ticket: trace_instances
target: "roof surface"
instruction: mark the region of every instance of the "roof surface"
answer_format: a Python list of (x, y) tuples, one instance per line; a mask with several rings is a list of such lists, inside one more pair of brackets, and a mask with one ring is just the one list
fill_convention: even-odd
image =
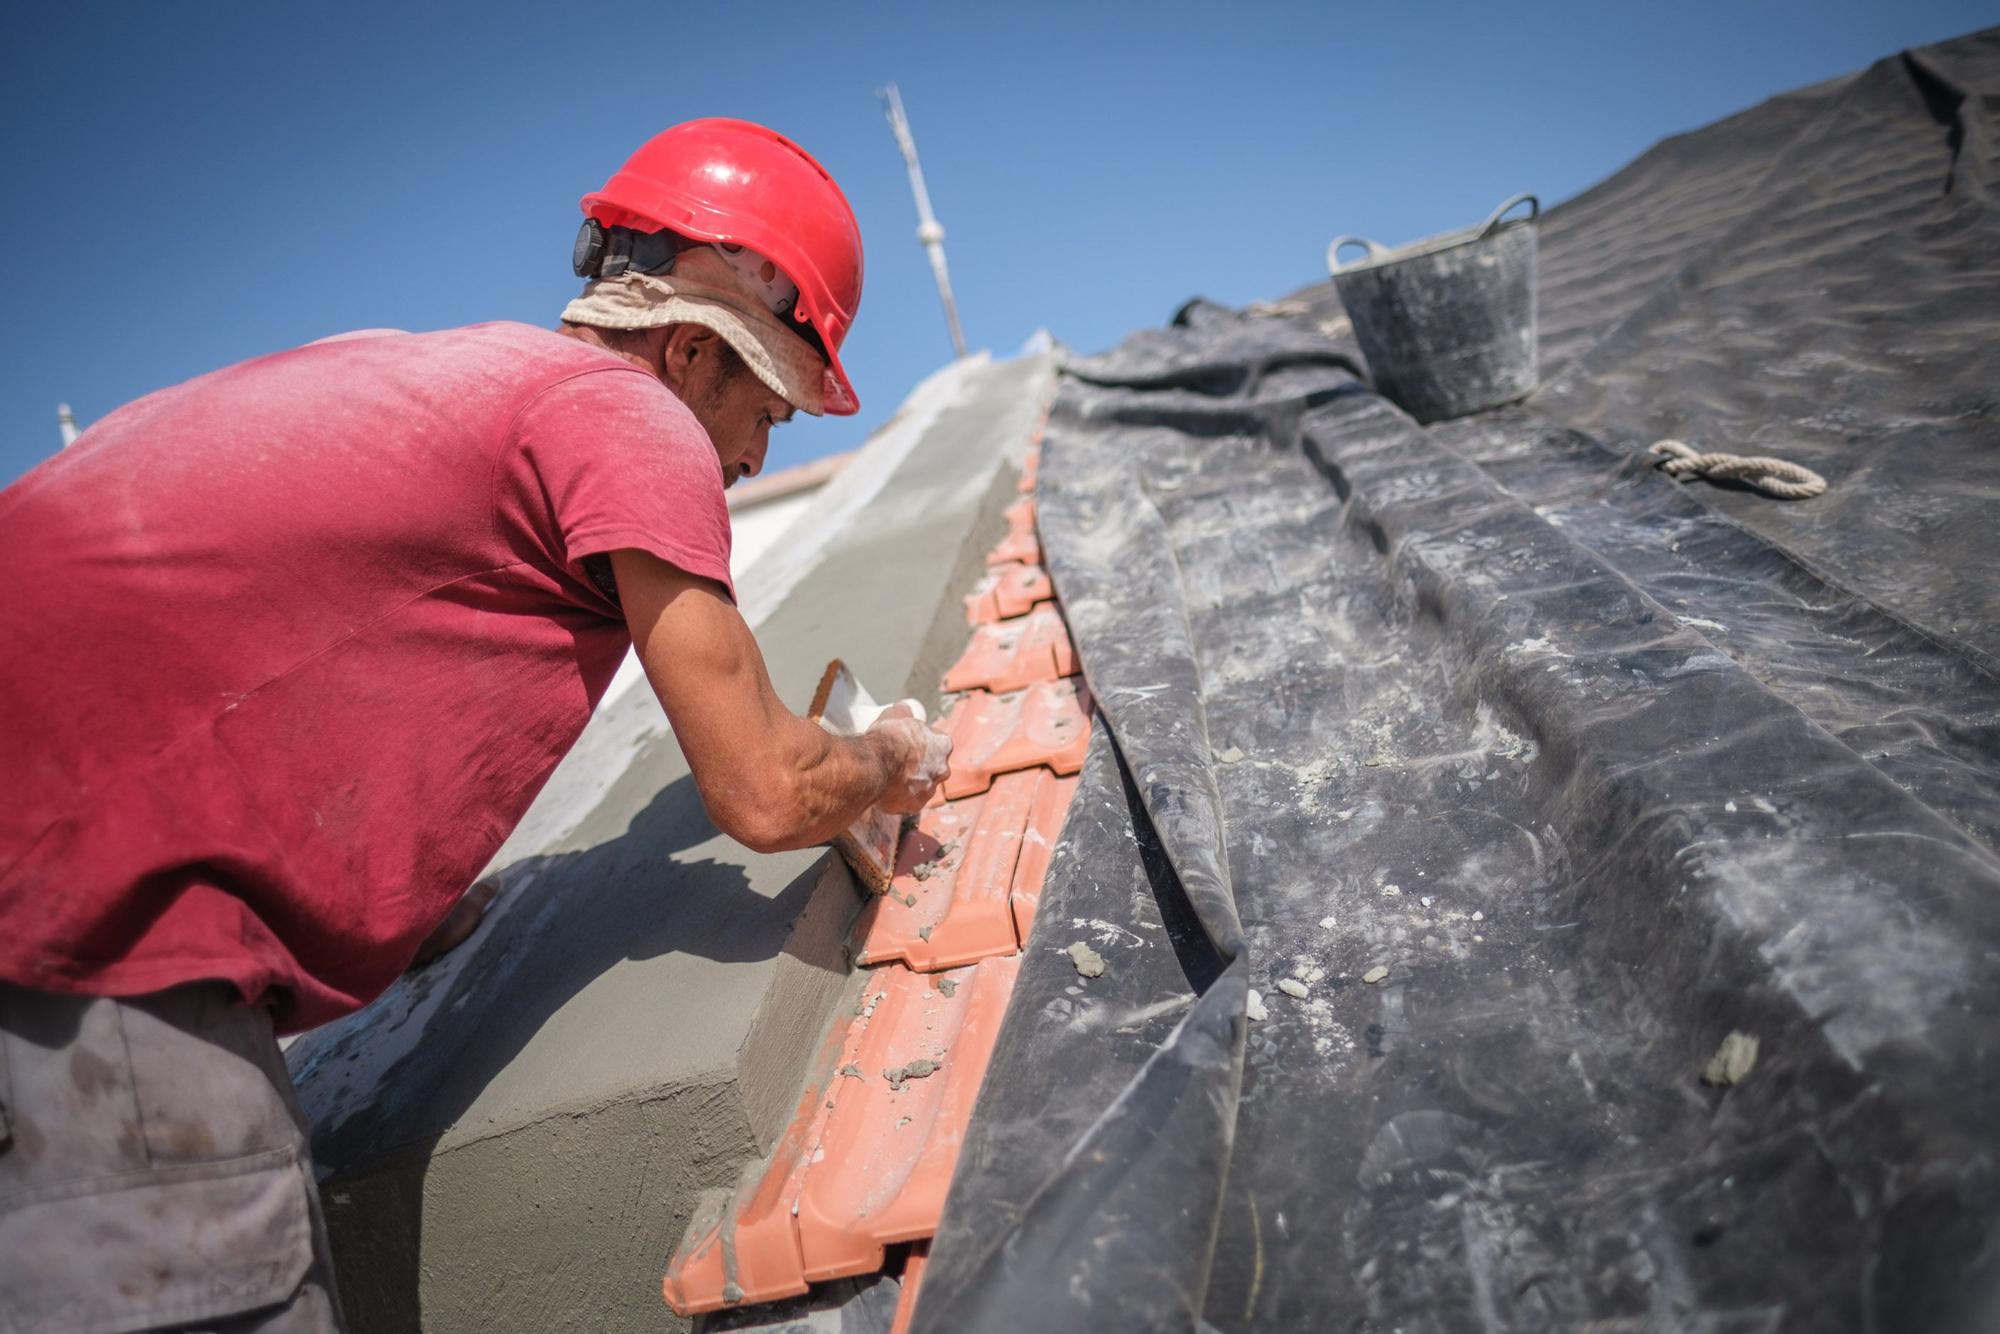
[[(1991, 1328), (2000, 1140), (2000, 581), (1992, 570), (2000, 252), (1994, 213), (2000, 29), (1903, 55), (1663, 144), (1541, 224), (1542, 387), (1522, 404), (1424, 428), (1368, 388), (1349, 325), (1326, 284), (1255, 315), (1194, 303), (1172, 325), (1066, 369), (1047, 433), (1038, 493), (1042, 545), (1103, 723), (1097, 727), (923, 1282), (916, 1329)], [(1794, 458), (1832, 483), (1825, 497), (1794, 503), (1656, 472), (1645, 446), (1670, 435), (1709, 449)], [(1081, 940), (1103, 955), (1104, 975), (1081, 978), (1064, 949)]]

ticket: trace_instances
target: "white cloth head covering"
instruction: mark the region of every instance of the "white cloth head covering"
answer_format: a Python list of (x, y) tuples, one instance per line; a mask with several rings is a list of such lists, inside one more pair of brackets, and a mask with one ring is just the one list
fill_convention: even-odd
[(564, 322), (608, 329), (649, 329), (684, 323), (708, 327), (728, 342), (762, 383), (800, 411), (823, 416), (826, 362), (804, 338), (784, 326), (746, 276), (709, 246), (683, 251), (670, 274), (648, 275), (631, 272), (587, 282), (582, 294), (566, 306), (560, 317)]

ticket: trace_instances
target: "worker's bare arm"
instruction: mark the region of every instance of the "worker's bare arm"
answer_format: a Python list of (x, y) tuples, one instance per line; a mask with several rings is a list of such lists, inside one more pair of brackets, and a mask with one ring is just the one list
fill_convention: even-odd
[(820, 844), (845, 828), (873, 803), (898, 812), (919, 809), (941, 777), (949, 743), (912, 717), (887, 717), (860, 738), (839, 738), (788, 710), (775, 694), (753, 634), (719, 586), (640, 551), (622, 550), (611, 554), (619, 592), (638, 656), (676, 734), (709, 814), (720, 830), (757, 851), (774, 851)]

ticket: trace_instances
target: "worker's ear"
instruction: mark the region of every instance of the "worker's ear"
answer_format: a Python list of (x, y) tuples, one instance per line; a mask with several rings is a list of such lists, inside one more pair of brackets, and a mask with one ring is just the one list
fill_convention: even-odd
[(662, 379), (677, 394), (683, 390), (704, 360), (717, 358), (722, 340), (716, 332), (704, 326), (692, 324), (675, 324), (667, 328), (661, 351)]

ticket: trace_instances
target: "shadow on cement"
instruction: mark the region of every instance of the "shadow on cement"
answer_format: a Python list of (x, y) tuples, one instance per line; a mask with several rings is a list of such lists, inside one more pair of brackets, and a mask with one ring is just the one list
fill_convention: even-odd
[[(388, 1039), (404, 1023), (423, 1024), (404, 1054), (372, 1080), (373, 1101), (314, 1129), (313, 1156), (329, 1174), (324, 1193), (352, 1196), (352, 1207), (330, 1209), (344, 1300), (355, 1328), (382, 1330), (420, 1328), (424, 1180), (441, 1135), (457, 1123), (555, 1013), (604, 972), (622, 963), (684, 953), (724, 962), (760, 961), (780, 954), (818, 879), (817, 859), (773, 897), (755, 891), (743, 867), (711, 859), (675, 860), (678, 855), (717, 838), (691, 777), (684, 776), (659, 791), (623, 834), (581, 851), (525, 858), (508, 870), (504, 895), (473, 939), (454, 953), (408, 976), (379, 1002), (375, 1022), (355, 1024), (312, 1064), (360, 1059), (366, 1043)], [(547, 1098), (551, 1113), (567, 1112), (559, 1089)]]

